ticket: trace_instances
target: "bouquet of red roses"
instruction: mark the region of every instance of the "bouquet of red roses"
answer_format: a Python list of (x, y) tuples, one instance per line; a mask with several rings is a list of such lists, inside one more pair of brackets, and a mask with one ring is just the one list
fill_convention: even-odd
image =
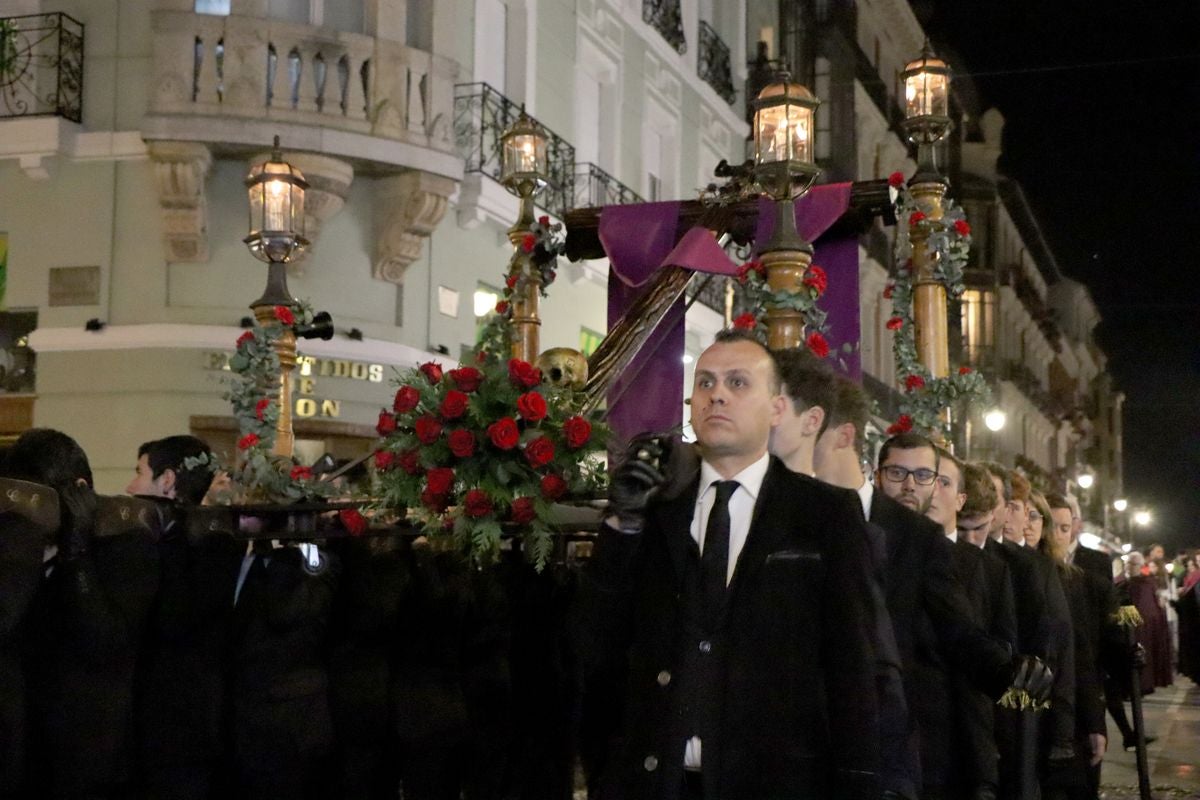
[(568, 495), (594, 494), (603, 488), (604, 470), (598, 455), (604, 448), (607, 431), (600, 422), (581, 413), (584, 395), (569, 388), (545, 384), (540, 370), (521, 360), (491, 360), (446, 371), (433, 361), (401, 374), (392, 408), (380, 412), (377, 430), (383, 441), (374, 458), (385, 506), (404, 507), (432, 534), (452, 533), (479, 564), (493, 561), (498, 553), (503, 523), (515, 526), (524, 534), (526, 552), (540, 569), (551, 553), (550, 505)]

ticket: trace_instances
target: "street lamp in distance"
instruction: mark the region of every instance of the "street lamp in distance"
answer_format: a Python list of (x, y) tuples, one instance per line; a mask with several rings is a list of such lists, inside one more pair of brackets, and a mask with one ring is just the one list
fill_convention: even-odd
[(1094, 483), (1094, 476), (1092, 473), (1084, 471), (1077, 476), (1077, 483), (1080, 488), (1086, 490), (1091, 488)]
[(1113, 501), (1113, 505), (1114, 509), (1118, 512), (1123, 512), (1127, 509), (1128, 505), (1128, 501), (1124, 498), (1119, 498)]
[(1146, 527), (1150, 525), (1152, 521), (1152, 514), (1147, 510), (1140, 510), (1134, 513), (1134, 523), (1141, 527)]
[(1001, 430), (1005, 427), (1007, 420), (1007, 416), (1004, 411), (998, 408), (994, 408), (985, 413), (984, 420), (985, 425), (990, 431), (997, 432)]

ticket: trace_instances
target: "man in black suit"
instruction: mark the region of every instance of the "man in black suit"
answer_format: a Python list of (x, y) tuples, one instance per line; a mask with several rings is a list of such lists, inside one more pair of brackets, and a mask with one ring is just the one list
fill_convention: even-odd
[(229, 650), (229, 626), (233, 594), (243, 547), (226, 531), (213, 531), (187, 523), (186, 508), (200, 506), (212, 481), (216, 465), (207, 444), (194, 436), (180, 435), (147, 442), (140, 446), (134, 477), (125, 492), (155, 501), (163, 520), (163, 533), (159, 543), (160, 589), (150, 614), (140, 667), (140, 679), (135, 704), (141, 787), (145, 798), (201, 799), (211, 796), (223, 749), (224, 711), (226, 707), (225, 665)]
[(768, 436), (787, 406), (771, 356), (757, 341), (736, 333), (724, 333), (698, 359), (691, 409), (701, 459), (700, 470), (678, 475), (659, 440), (634, 440), (628, 458), (612, 471), (611, 510), (581, 588), (584, 594), (582, 654), (588, 660), (623, 652), (629, 667), (625, 711), (600, 795), (617, 798), (740, 798), (804, 800), (877, 797), (878, 722), (874, 656), (870, 642), (870, 563), (860, 514), (853, 496), (794, 473), (767, 454)]
[(35, 429), (23, 433), (8, 455), (12, 476), (47, 484), (58, 492), (62, 513), (57, 538), (57, 552), (45, 563), (45, 576), (30, 614), (29, 627), (33, 639), (28, 666), (30, 709), (30, 794), (39, 797), (112, 797), (129, 792), (132, 777), (134, 668), (149, 610), (158, 585), (157, 530), (143, 528), (134, 520), (125, 528), (118, 517), (105, 536), (95, 535), (97, 525), (105, 521), (97, 516), (97, 499), (91, 488), (91, 471), (85, 454), (75, 441), (57, 430)]
[[(773, 353), (789, 403), (778, 426), (772, 429), (769, 450), (791, 470), (804, 475), (814, 475), (814, 452), (817, 441), (836, 414), (839, 421), (867, 416), (866, 400), (858, 386), (851, 381), (840, 379), (829, 365), (803, 347)], [(877, 657), (877, 686), (879, 695), (881, 756), (880, 779), (882, 788), (896, 797), (916, 798), (920, 778), (915, 735), (910, 723), (898, 651), (886, 603), (886, 553), (885, 534), (878, 526), (867, 522), (868, 545), (872, 560), (872, 611), (874, 622), (872, 645)], [(839, 432), (861, 450), (862, 430), (847, 426)]]
[[(881, 451), (877, 483), (873, 486), (863, 475), (858, 452), (837, 430), (845, 424), (836, 410), (830, 428), (818, 441), (814, 461), (819, 479), (859, 491), (871, 520), (886, 531), (888, 558), (887, 600), (905, 672), (905, 684), (909, 710), (918, 730), (924, 798), (960, 797), (962, 759), (954, 757), (950, 676), (951, 671), (960, 672), (978, 689), (997, 699), (1016, 675), (1016, 661), (1006, 645), (993, 639), (973, 620), (970, 605), (954, 573), (952, 547), (937, 525), (920, 515), (928, 507), (937, 472), (936, 452), (930, 440), (912, 434), (893, 437)], [(865, 426), (865, 418), (855, 424)]]
[(25, 647), (26, 629), (25, 620), (42, 576), (43, 556), (47, 542), (52, 541), (57, 527), (58, 508), (55, 493), (47, 487), (6, 478), (0, 481), (0, 500), (4, 505), (0, 512), (0, 743), (0, 797), (16, 796), (24, 776), (26, 737), (26, 687), (21, 663)]

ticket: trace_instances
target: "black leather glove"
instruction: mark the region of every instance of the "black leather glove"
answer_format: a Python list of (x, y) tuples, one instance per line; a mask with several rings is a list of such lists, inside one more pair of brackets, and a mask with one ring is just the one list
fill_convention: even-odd
[(1012, 688), (1025, 691), (1034, 702), (1043, 703), (1048, 699), (1053, 683), (1054, 678), (1052, 670), (1039, 658), (1032, 656), (1019, 656), (1016, 663), (1016, 673), (1012, 684)]
[(1134, 668), (1141, 669), (1147, 666), (1148, 662), (1148, 654), (1146, 648), (1140, 644), (1135, 644), (1132, 649), (1130, 654), (1131, 658), (1131, 663)]
[(636, 437), (627, 448), (625, 459), (610, 474), (609, 507), (617, 517), (622, 530), (628, 532), (640, 531), (644, 524), (646, 510), (650, 502), (659, 492), (667, 480), (660, 465), (666, 450), (658, 439), (651, 437)]
[(65, 560), (77, 558), (85, 554), (90, 546), (94, 530), (97, 505), (96, 495), (90, 487), (82, 484), (73, 484), (59, 491), (59, 497), (62, 516), (58, 538), (59, 557)]

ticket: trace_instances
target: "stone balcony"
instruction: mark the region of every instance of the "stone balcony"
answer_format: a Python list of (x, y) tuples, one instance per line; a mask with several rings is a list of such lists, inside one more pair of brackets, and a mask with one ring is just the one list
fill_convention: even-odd
[(280, 136), (284, 156), (303, 171), (310, 184), (305, 227), (314, 242), (323, 223), (342, 208), (352, 182), (360, 175), (376, 179), (375, 278), (399, 283), (407, 266), (419, 256), (423, 243), (441, 219), (463, 175), (463, 160), (457, 153), (453, 132), (454, 86), (459, 64), (448, 57), (414, 48), (381, 34), (361, 34), (267, 18), (252, 4), (237, 4), (228, 16), (193, 13), (191, 0), (160, 0), (151, 15), (153, 70), (142, 129), (155, 170), (163, 219), (165, 257), (168, 262), (207, 260), (207, 207), (205, 181), (214, 157), (260, 161), (274, 136)]
[(286, 147), (348, 160), (358, 172), (386, 174), (414, 168), (457, 180), (462, 175), (462, 161), (456, 155), (453, 133), (454, 84), (459, 65), (450, 58), (411, 48), (391, 39), (244, 15), (215, 16), (161, 8), (152, 12), (154, 75), (143, 132), (148, 141), (207, 142), (215, 154), (257, 152), (278, 133)]

